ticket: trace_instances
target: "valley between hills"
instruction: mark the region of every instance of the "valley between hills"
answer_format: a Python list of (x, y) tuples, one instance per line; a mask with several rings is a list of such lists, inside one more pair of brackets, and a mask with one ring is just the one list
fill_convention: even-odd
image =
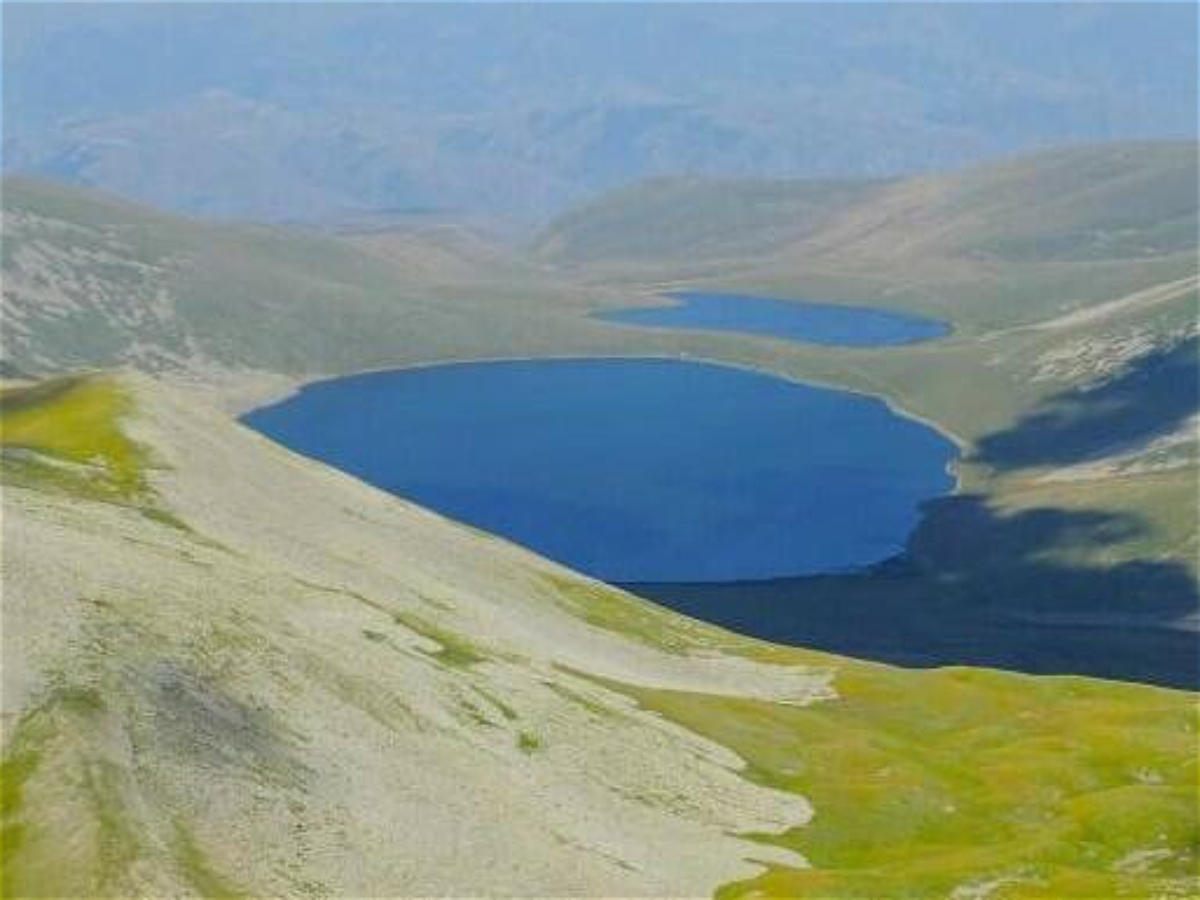
[[(11, 177), (3, 182), (3, 642), (2, 885), (5, 896), (364, 896), (401, 883), (408, 895), (686, 896), (937, 897), (959, 898), (1197, 896), (1198, 813), (1195, 685), (1122, 668), (1119, 681), (1039, 664), (1022, 674), (988, 664), (907, 668), (752, 639), (679, 615), (290, 453), (237, 423), (235, 416), (321, 377), (445, 361), (618, 355), (706, 360), (872, 395), (950, 436), (961, 449), (955, 493), (928, 505), (903, 557), (874, 570), (787, 584), (788, 597), (870, 604), (884, 593), (933, 610), (969, 603), (1054, 639), (1056, 626), (1148, 631), (1194, 651), (1197, 617), (1197, 145), (1164, 142), (1055, 149), (949, 174), (878, 182), (666, 179), (604, 194), (551, 222), (519, 248), (449, 224), (331, 233), (180, 218), (89, 190)], [(938, 341), (886, 348), (831, 348), (745, 335), (635, 328), (591, 317), (687, 287), (889, 308), (948, 321), (954, 331)]]

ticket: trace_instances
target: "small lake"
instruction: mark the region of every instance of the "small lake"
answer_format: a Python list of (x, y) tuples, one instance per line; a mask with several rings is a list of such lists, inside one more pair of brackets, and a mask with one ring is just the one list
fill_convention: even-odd
[(763, 335), (799, 342), (826, 345), (861, 347), (909, 344), (944, 336), (950, 332), (949, 326), (942, 322), (918, 316), (871, 308), (733, 294), (686, 291), (663, 295), (678, 302), (664, 306), (613, 310), (596, 313), (593, 317), (605, 321), (659, 328), (684, 329)]
[(926, 426), (894, 414), (879, 400), (714, 364), (658, 359), (576, 359), (449, 364), (340, 378), (308, 386), (292, 397), (244, 417), (250, 426), (286, 446), (456, 519), (511, 539), (608, 582), (732, 581), (845, 570), (881, 560), (899, 552), (917, 520), (918, 505), (952, 488), (948, 467), (957, 452), (952, 443)]

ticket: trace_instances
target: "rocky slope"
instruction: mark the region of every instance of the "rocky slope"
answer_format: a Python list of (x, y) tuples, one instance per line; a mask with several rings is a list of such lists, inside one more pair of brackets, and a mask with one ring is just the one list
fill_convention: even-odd
[(573, 324), (589, 296), (466, 229), (443, 225), (389, 229), (368, 234), (334, 235), (292, 228), (207, 222), (170, 215), (102, 193), (48, 182), (9, 178), (2, 183), (3, 360), (33, 373), (92, 366), (132, 365), (143, 370), (189, 372), (209, 381), (229, 372), (316, 375), (398, 364), (419, 350), (426, 356), (467, 356), (510, 351), (536, 352), (548, 342), (540, 335), (562, 332), (561, 319)]
[(494, 539), (484, 537), (286, 453), (224, 418), (140, 378), (121, 385), (137, 397), (129, 432), (147, 453), (141, 508), (118, 502), (84, 502), (71, 492), (7, 485), (4, 492), (5, 590), (4, 702), (8, 793), (6, 882), (12, 894), (164, 896), (228, 885), (259, 895), (487, 894), (696, 894), (753, 871), (748, 855), (802, 865), (796, 854), (750, 845), (737, 834), (781, 831), (808, 820), (806, 802), (747, 783), (735, 755), (636, 707), (612, 682), (805, 704), (833, 695), (827, 670), (765, 665), (720, 649), (715, 635), (666, 619), (653, 645), (589, 624), (574, 607), (594, 594), (616, 608), (635, 603)]
[(670, 614), (282, 450), (182, 390), (133, 374), (10, 385), (0, 394), (4, 535), (2, 875), (5, 896), (356, 895), (691, 896), (751, 890), (992, 897), (1192, 891), (1195, 868), (1195, 718), (1190, 695), (1076, 679), (1038, 680), (970, 670), (911, 673), (755, 643)]

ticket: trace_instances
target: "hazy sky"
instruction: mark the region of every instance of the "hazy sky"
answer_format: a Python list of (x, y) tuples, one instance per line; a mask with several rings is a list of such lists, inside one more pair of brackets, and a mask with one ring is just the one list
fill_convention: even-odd
[(1023, 149), (1062, 143), (1196, 134), (1196, 7), (1192, 4), (502, 4), (5, 4), (4, 8), (4, 167), (103, 187), (162, 205), (211, 215), (318, 219), (350, 210), (391, 208), (481, 211), (520, 218), (538, 217), (601, 188), (652, 175), (696, 173), (819, 176), (879, 176), (951, 166)]

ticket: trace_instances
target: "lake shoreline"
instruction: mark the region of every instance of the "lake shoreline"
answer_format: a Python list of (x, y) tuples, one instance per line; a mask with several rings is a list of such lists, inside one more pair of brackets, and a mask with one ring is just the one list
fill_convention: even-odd
[[(688, 353), (675, 355), (654, 352), (625, 354), (604, 351), (593, 354), (582, 352), (534, 355), (524, 354), (477, 356), (455, 356), (357, 369), (341, 373), (324, 373), (292, 377), (287, 375), (284, 383), (264, 386), (257, 380), (251, 382), (252, 388), (241, 392), (250, 400), (240, 400), (237, 388), (218, 388), (215, 392), (223, 408), (238, 419), (246, 415), (291, 398), (311, 387), (345, 378), (477, 363), (601, 361), (633, 361), (698, 362), (768, 376), (799, 385), (836, 390), (882, 402), (894, 414), (929, 428), (956, 445), (961, 456), (970, 446), (970, 442), (935, 420), (907, 408), (884, 393), (850, 386), (830, 380), (799, 378), (768, 366), (740, 362), (713, 355)], [(231, 384), (238, 385), (238, 375), (229, 378)]]
[(952, 322), (910, 312), (869, 305), (856, 306), (811, 300), (709, 290), (692, 287), (657, 292), (658, 305), (637, 305), (603, 309), (591, 313), (591, 319), (634, 327), (681, 332), (685, 331), (769, 338), (803, 345), (855, 349), (902, 347), (939, 340), (954, 335)]
[(243, 422), (282, 444), (441, 513), (516, 541), (604, 581), (693, 580), (713, 581), (827, 572), (874, 563), (897, 552), (918, 524), (923, 503), (953, 493), (958, 445), (935, 430), (897, 413), (879, 397), (790, 379), (754, 368), (686, 357), (636, 355), (545, 358), (410, 366), (316, 382), (286, 401), (248, 413)]

